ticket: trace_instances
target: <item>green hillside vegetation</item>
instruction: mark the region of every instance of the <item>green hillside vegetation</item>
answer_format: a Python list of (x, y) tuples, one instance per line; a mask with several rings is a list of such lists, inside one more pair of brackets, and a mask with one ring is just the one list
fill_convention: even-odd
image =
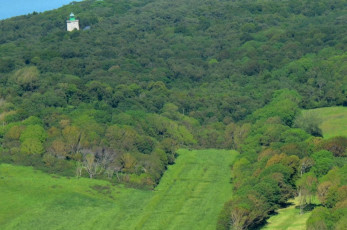
[[(346, 123), (347, 111), (345, 107), (329, 107), (325, 108), (320, 108), (311, 110), (303, 111), (302, 112), (305, 116), (316, 119), (315, 123), (318, 124), (322, 131), (323, 136), (327, 139), (332, 138), (331, 140), (339, 140), (339, 136), (346, 136)], [(300, 211), (298, 208), (300, 204), (299, 197), (294, 200), (288, 200), (290, 206), (285, 208), (279, 209), (277, 214), (271, 217), (267, 221), (267, 225), (263, 229), (295, 229), (302, 230), (306, 229), (306, 221), (311, 217), (312, 210), (305, 211), (304, 213), (300, 213)], [(320, 204), (319, 200), (315, 197), (314, 205)], [(319, 186), (324, 187), (324, 182)], [(324, 146), (329, 146), (329, 144), (325, 143)], [(339, 160), (344, 160), (342, 159), (336, 159)]]
[[(174, 167), (178, 149), (234, 149), (240, 153), (230, 172), (223, 172), (232, 181), (232, 192), (216, 194), (217, 199), (229, 198), (218, 215), (217, 229), (252, 229), (264, 225), (271, 214), (285, 206), (289, 200), (301, 193), (300, 210), (311, 203), (309, 197), (317, 196), (323, 206), (314, 210), (307, 223), (307, 229), (344, 227), (346, 197), (344, 176), (346, 159), (347, 137), (323, 137), (316, 114), (301, 111), (324, 107), (347, 106), (347, 35), (346, 24), (347, 6), (345, 0), (294, 0), (288, 1), (266, 0), (175, 0), (85, 0), (48, 12), (31, 14), (0, 21), (0, 163), (31, 166), (44, 172), (64, 176), (103, 180), (128, 187), (150, 190), (162, 189), (160, 182), (167, 169)], [(139, 215), (140, 209), (133, 212), (141, 218), (137, 221), (129, 221), (128, 225), (146, 227), (164, 225), (181, 227), (181, 223), (187, 221), (197, 226), (202, 223), (210, 227), (215, 222), (206, 224), (191, 212), (192, 220), (182, 220), (189, 214), (182, 209), (182, 215), (177, 214), (180, 202), (195, 204), (194, 197), (205, 184), (198, 184), (194, 191), (182, 191), (193, 198), (162, 206), (166, 200), (155, 194), (148, 204), (148, 217)], [(80, 21), (82, 30), (66, 32), (66, 20), (72, 11)], [(172, 222), (156, 213), (157, 209), (165, 213), (176, 213)], [(43, 225), (44, 219), (34, 220), (34, 212), (27, 216), (33, 224), (38, 221)], [(328, 183), (329, 174), (334, 174), (341, 179)], [(168, 190), (168, 195), (176, 194), (176, 185)], [(99, 215), (115, 215), (110, 212), (101, 210)], [(211, 210), (211, 216), (220, 211), (219, 207)], [(97, 222), (103, 218), (81, 218)], [(62, 221), (68, 221), (65, 215), (60, 214)], [(76, 202), (68, 210), (73, 213)], [(198, 164), (200, 158), (194, 158), (194, 164)], [(134, 208), (140, 205), (130, 202)], [(207, 175), (213, 164), (206, 169)]]
[[(331, 218), (335, 218), (335, 223), (344, 224), (343, 219), (347, 214), (343, 203), (347, 197), (344, 191), (346, 184), (345, 178), (347, 137), (335, 137), (327, 139), (315, 137), (304, 131), (307, 127), (300, 128), (301, 122), (296, 121), (302, 117), (298, 105), (300, 98), (296, 92), (284, 90), (277, 93), (269, 104), (257, 110), (246, 119), (251, 123), (242, 125), (236, 133), (230, 132), (231, 137), (236, 137), (233, 142), (240, 151), (240, 155), (234, 164), (232, 170), (233, 196), (231, 200), (225, 204), (224, 208), (220, 215), (217, 229), (251, 229), (259, 227), (266, 223), (266, 219), (279, 208), (287, 205), (289, 199), (299, 195), (299, 204), (300, 214), (304, 211), (305, 207), (313, 205), (311, 197), (317, 196), (324, 207), (336, 209), (334, 216), (327, 216), (327, 221)], [(326, 182), (327, 174), (335, 172), (338, 179), (330, 184)], [(308, 225), (308, 229), (316, 229), (319, 224), (329, 224), (331, 228), (335, 227), (334, 223), (312, 223)], [(333, 199), (331, 206), (327, 206), (325, 199)], [(240, 130), (243, 141), (238, 145)], [(316, 215), (314, 210), (308, 221)], [(339, 189), (340, 193), (332, 192)], [(330, 194), (325, 193), (331, 189)]]
[(326, 107), (324, 108), (320, 108), (309, 110), (308, 109), (307, 113), (315, 114), (319, 119), (321, 123), (320, 126), (321, 130), (322, 128), (324, 138), (330, 138), (336, 136), (343, 136), (347, 137), (347, 107)]
[(0, 229), (121, 229), (215, 229), (218, 215), (225, 201), (231, 198), (232, 190), (229, 180), (230, 166), (238, 153), (224, 150), (201, 150), (197, 151), (181, 150), (175, 165), (170, 166), (155, 191), (131, 189), (120, 185), (115, 186), (108, 182), (100, 180), (92, 180), (84, 178), (69, 178), (46, 174), (28, 167), (16, 166), (5, 164), (0, 165), (0, 219)]
[[(43, 170), (72, 176), (78, 167), (93, 159), (100, 170), (84, 171), (82, 176), (97, 177), (101, 178), (119, 173), (121, 180), (135, 187), (153, 188), (159, 181), (168, 165), (174, 162), (176, 149), (186, 146), (204, 148), (232, 148), (227, 126), (248, 119), (252, 113), (270, 102), (278, 90), (294, 90), (301, 96), (297, 104), (302, 108), (313, 108), (325, 106), (347, 105), (345, 69), (347, 33), (344, 26), (346, 12), (345, 1), (339, 0), (332, 3), (322, 0), (318, 2), (306, 1), (197, 1), (138, 0), (124, 1), (105, 0), (101, 1), (88, 0), (43, 13), (35, 13), (0, 21), (0, 122), (1, 159), (5, 162), (32, 165)], [(80, 21), (82, 27), (90, 26), (89, 30), (67, 32), (65, 22), (72, 11)], [(37, 130), (44, 130), (43, 135), (30, 137), (24, 133), (35, 124)], [(288, 125), (295, 112), (282, 121)]]

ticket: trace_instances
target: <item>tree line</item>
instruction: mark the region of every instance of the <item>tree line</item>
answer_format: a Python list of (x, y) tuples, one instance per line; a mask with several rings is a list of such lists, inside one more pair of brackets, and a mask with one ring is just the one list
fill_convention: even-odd
[[(72, 176), (98, 178), (135, 187), (151, 189), (158, 183), (167, 166), (175, 161), (177, 148), (227, 148), (240, 150), (241, 156), (232, 169), (235, 197), (226, 204), (217, 228), (226, 229), (232, 227), (236, 229), (254, 228), (262, 224), (273, 211), (286, 203), (289, 198), (300, 193), (303, 212), (311, 196), (318, 193), (323, 206), (315, 210), (309, 220), (310, 226), (338, 227), (343, 216), (339, 210), (343, 209), (345, 138), (322, 140), (318, 120), (311, 115), (300, 114), (300, 109), (337, 105), (347, 106), (345, 26), (346, 5), (344, 0), (329, 1), (251, 1), (179, 0), (174, 2), (165, 0), (107, 0), (101, 1), (87, 0), (47, 12), (31, 14), (0, 21), (0, 161), (33, 166), (48, 172)], [(82, 30), (67, 33), (65, 21), (72, 11), (80, 21)], [(326, 183), (333, 173), (339, 174), (340, 181)], [(82, 29), (90, 25), (89, 31)]]
[[(247, 118), (248, 123), (239, 125), (242, 131), (230, 132), (234, 145), (241, 153), (239, 159), (232, 165), (233, 198), (225, 204), (224, 208), (219, 217), (217, 229), (256, 229), (265, 224), (267, 218), (279, 208), (286, 206), (289, 198), (298, 197), (300, 214), (314, 209), (306, 224), (307, 229), (344, 229), (346, 225), (346, 205), (347, 195), (346, 191), (347, 167), (346, 163), (347, 147), (347, 137), (335, 137), (328, 139), (323, 139), (316, 118), (301, 114), (299, 107), (301, 99), (296, 91), (277, 91), (271, 102), (264, 107), (257, 110)], [(313, 203), (313, 197), (317, 197), (322, 205), (317, 207)]]

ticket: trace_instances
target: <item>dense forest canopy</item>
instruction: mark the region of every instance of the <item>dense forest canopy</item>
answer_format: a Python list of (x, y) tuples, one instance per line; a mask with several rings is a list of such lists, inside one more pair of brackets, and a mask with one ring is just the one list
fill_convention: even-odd
[[(226, 204), (219, 221), (219, 229), (228, 229), (231, 223), (235, 229), (251, 228), (263, 223), (268, 215), (296, 194), (305, 179), (320, 178), (324, 182), (331, 171), (342, 174), (346, 171), (343, 163), (346, 155), (346, 138), (322, 140), (317, 118), (299, 113), (304, 109), (347, 104), (347, 4), (345, 0), (326, 1), (322, 0), (263, 1), (243, 0), (179, 0), (175, 1), (161, 0), (86, 0), (80, 3), (75, 2), (56, 10), (22, 16), (0, 21), (0, 121), (1, 161), (34, 166), (49, 172), (108, 179), (138, 187), (153, 188), (159, 181), (168, 164), (174, 163), (177, 148), (230, 148), (239, 150), (241, 154), (232, 171), (236, 197)], [(72, 11), (79, 20), (81, 31), (66, 32), (66, 20)], [(322, 201), (326, 209), (335, 207), (343, 195), (330, 204), (323, 195)], [(346, 183), (342, 180), (329, 187), (337, 190)], [(300, 171), (300, 165), (311, 161), (317, 164), (310, 163), (304, 171)], [(312, 174), (303, 177), (299, 172)], [(337, 214), (336, 223), (343, 217)]]

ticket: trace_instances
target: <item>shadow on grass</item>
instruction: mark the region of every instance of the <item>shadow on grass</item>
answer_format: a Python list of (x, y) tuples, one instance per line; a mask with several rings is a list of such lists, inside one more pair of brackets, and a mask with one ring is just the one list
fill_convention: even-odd
[[(262, 229), (268, 224), (267, 220), (271, 217), (280, 214), (278, 211), (280, 209), (289, 208), (291, 206), (295, 205), (295, 203), (293, 202), (288, 202), (280, 205), (279, 209), (273, 210), (274, 211), (269, 212), (269, 217), (260, 222), (255, 226), (249, 229), (259, 230)], [(304, 214), (306, 212), (312, 211), (316, 206), (320, 206), (321, 205), (313, 204), (309, 204), (308, 206), (307, 204), (304, 210)], [(300, 209), (300, 206), (295, 206), (295, 209)]]
[[(308, 212), (312, 211), (315, 207), (322, 206), (321, 204), (307, 204), (303, 209), (304, 213), (307, 212)], [(298, 205), (294, 207), (296, 208), (294, 209), (300, 209), (300, 205)]]
[(280, 209), (287, 208), (295, 204), (294, 202), (286, 202), (288, 203), (284, 203), (280, 205)]

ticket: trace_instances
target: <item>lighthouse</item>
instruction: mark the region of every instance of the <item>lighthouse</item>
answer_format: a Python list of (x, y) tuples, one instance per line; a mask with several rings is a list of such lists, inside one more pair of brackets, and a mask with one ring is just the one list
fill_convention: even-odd
[(70, 15), (70, 19), (68, 20), (67, 21), (67, 31), (73, 31), (74, 29), (79, 30), (79, 20), (77, 20), (76, 21), (75, 16), (72, 12)]

